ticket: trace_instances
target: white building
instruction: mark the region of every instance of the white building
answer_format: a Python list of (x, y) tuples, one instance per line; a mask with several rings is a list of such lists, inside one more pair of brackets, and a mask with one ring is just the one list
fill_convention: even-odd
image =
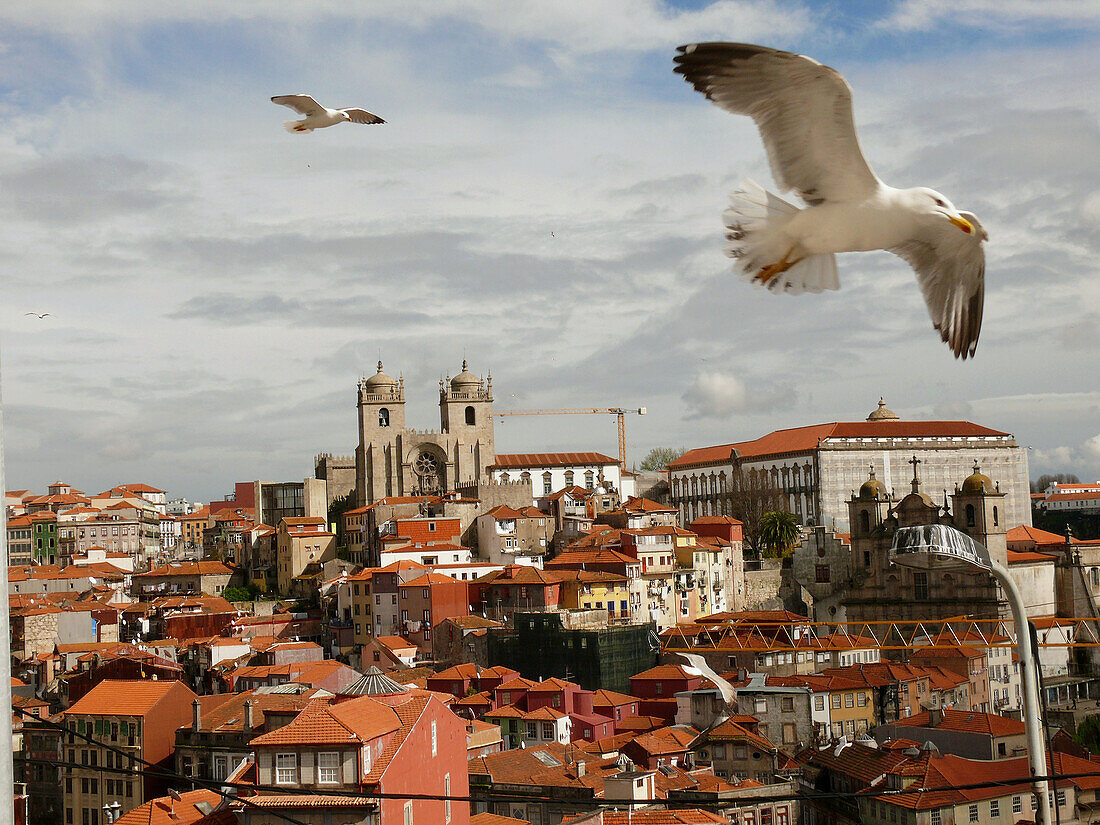
[(564, 487), (579, 486), (589, 490), (614, 488), (623, 498), (634, 495), (634, 476), (622, 474), (618, 459), (596, 452), (565, 452), (561, 453), (541, 453), (497, 454), (494, 463), (487, 468), (493, 481), (508, 481), (525, 480), (530, 481), (536, 498), (547, 496)]
[(732, 515), (730, 497), (734, 478), (740, 476), (759, 480), (780, 489), (787, 498), (788, 507), (805, 525), (822, 525), (841, 532), (849, 530), (847, 501), (867, 478), (870, 466), (888, 490), (903, 490), (909, 481), (908, 462), (915, 456), (920, 460), (922, 483), (927, 491), (950, 491), (960, 478), (968, 477), (976, 460), (991, 477), (998, 479), (1005, 494), (1006, 524), (1032, 524), (1027, 454), (1010, 434), (965, 421), (903, 421), (881, 402), (865, 421), (828, 423), (775, 431), (757, 439), (690, 450), (669, 465), (670, 502), (680, 509), (683, 524), (703, 515)]

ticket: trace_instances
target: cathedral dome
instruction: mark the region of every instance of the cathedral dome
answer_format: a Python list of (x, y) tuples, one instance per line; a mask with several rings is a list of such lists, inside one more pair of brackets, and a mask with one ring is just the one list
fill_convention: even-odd
[(868, 480), (864, 482), (859, 491), (859, 499), (864, 500), (873, 500), (887, 497), (888, 493), (884, 484), (876, 478), (875, 471), (871, 468)]
[(964, 480), (961, 489), (962, 493), (967, 494), (972, 494), (997, 493), (995, 485), (987, 475), (981, 473), (979, 465), (977, 461), (975, 461), (972, 474)]
[(466, 359), (462, 364), (462, 371), (450, 381), (450, 386), (453, 391), (467, 391), (479, 389), (482, 382), (478, 377), (469, 372)]
[(895, 420), (899, 420), (899, 416), (891, 410), (887, 408), (883, 397), (880, 398), (877, 409), (870, 413), (867, 418), (868, 421)]
[(397, 381), (383, 372), (383, 363), (379, 361), (377, 367), (377, 373), (364, 381), (364, 386), (370, 391), (375, 393), (391, 391), (396, 387)]

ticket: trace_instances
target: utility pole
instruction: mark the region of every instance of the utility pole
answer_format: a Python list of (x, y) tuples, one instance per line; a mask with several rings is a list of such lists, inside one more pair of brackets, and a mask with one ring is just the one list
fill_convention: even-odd
[[(11, 678), (11, 640), (8, 573), (9, 558), (8, 553), (5, 482), (3, 412), (2, 393), (0, 393), (0, 637), (3, 647), (0, 665), (0, 704), (4, 709), (12, 706)], [(0, 810), (0, 822), (10, 821), (14, 814), (14, 752), (5, 745), (0, 750), (0, 805), (7, 813)], [(12, 714), (6, 709), (0, 712), (0, 743), (12, 742)]]

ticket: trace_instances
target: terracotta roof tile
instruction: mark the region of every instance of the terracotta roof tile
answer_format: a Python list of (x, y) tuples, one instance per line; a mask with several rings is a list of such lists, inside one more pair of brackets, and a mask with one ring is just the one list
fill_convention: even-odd
[(90, 715), (144, 716), (153, 710), (170, 693), (180, 693), (189, 702), (196, 698), (194, 693), (180, 681), (126, 680), (105, 680), (100, 682), (63, 713), (67, 716)]
[(561, 453), (541, 453), (497, 454), (494, 463), (488, 468), (502, 470), (554, 466), (613, 465), (617, 465), (619, 460), (597, 452), (563, 452)]

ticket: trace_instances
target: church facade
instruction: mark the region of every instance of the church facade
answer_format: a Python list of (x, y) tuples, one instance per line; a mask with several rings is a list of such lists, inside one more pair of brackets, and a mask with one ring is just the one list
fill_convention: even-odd
[(359, 442), (355, 454), (355, 489), (357, 506), (363, 506), (388, 496), (440, 495), (450, 490), (485, 483), (491, 478), (488, 469), (495, 461), (492, 376), (483, 379), (471, 373), (465, 360), (459, 375), (439, 381), (440, 430), (417, 430), (406, 427), (404, 379), (387, 376), (380, 360), (376, 375), (359, 380), (357, 392)]

